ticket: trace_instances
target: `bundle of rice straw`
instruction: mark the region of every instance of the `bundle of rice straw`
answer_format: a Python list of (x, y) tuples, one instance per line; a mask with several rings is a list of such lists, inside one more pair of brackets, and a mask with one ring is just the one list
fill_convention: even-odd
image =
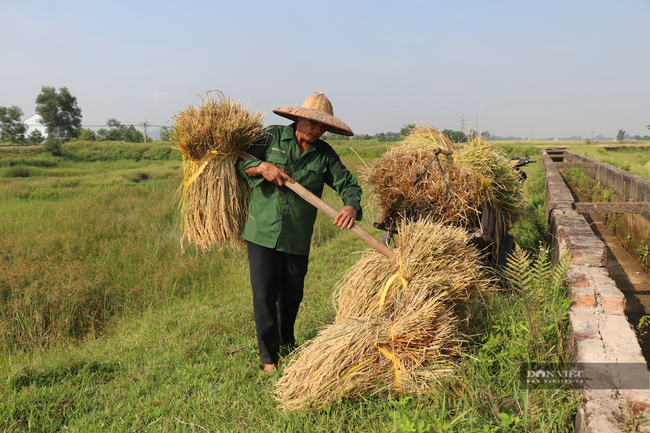
[(456, 339), (456, 325), (453, 314), (446, 310), (443, 303), (432, 300), (421, 308), (394, 321), (379, 317), (364, 318), (328, 326), (307, 344), (299, 349), (299, 357), (286, 368), (283, 375), (276, 384), (276, 397), (284, 410), (293, 411), (308, 407), (319, 409), (328, 405), (342, 397), (352, 398), (362, 395), (372, 395), (391, 390), (401, 393), (426, 394), (431, 393), (442, 378), (453, 374), (453, 362), (461, 342)]
[(459, 352), (462, 339), (459, 331), (455, 303), (469, 300), (488, 287), (489, 281), (483, 277), (480, 256), (468, 243), (469, 234), (461, 228), (447, 226), (425, 220), (409, 224), (402, 222), (396, 239), (398, 262), (369, 249), (337, 286), (338, 310), (334, 324), (326, 327), (311, 341), (300, 347), (276, 385), (276, 398), (285, 410), (298, 410), (306, 407), (321, 408), (343, 397), (352, 397), (391, 391), (424, 395), (435, 393), (442, 379), (453, 375), (455, 359)]
[(208, 250), (213, 244), (240, 239), (239, 234), (248, 214), (248, 205), (251, 192), (246, 182), (237, 175), (235, 165), (240, 151), (244, 151), (253, 143), (262, 137), (264, 114), (259, 111), (254, 113), (219, 92), (213, 100), (207, 91), (200, 106), (192, 106), (174, 117), (172, 138), (183, 158), (184, 180), (179, 190), (181, 199), (182, 229), (181, 246), (186, 238), (204, 250)]
[(375, 161), (363, 174), (370, 187), (371, 194), (381, 209), (381, 220), (391, 225), (402, 219), (413, 220), (428, 217), (449, 223), (479, 228), (481, 215), (485, 204), (494, 208), (498, 227), (511, 223), (521, 213), (523, 198), (518, 176), (507, 161), (507, 157), (497, 149), (492, 147), (479, 135), (471, 134), (468, 142), (451, 156), (438, 156), (444, 172), (444, 178), (437, 163), (430, 164), (434, 159), (433, 149), (438, 147), (452, 150), (454, 146), (450, 139), (432, 126), (425, 124), (416, 129), (402, 141)]
[[(399, 260), (389, 259), (376, 251), (368, 250), (336, 285), (334, 296), (334, 300), (337, 305), (335, 322), (338, 323), (360, 317), (369, 317), (380, 314), (390, 317), (399, 316), (403, 309), (417, 309), (427, 298), (440, 295), (444, 301), (455, 305), (468, 302), (487, 287), (487, 281), (484, 277), (480, 253), (474, 248), (467, 245), (471, 235), (462, 227), (446, 225), (426, 219), (413, 222), (401, 221), (394, 250)], [(403, 290), (406, 285), (409, 290)]]

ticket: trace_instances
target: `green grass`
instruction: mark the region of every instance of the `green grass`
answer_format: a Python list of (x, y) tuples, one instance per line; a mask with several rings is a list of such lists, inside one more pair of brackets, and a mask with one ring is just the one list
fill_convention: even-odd
[(573, 151), (609, 164), (638, 175), (645, 177), (650, 177), (650, 146), (645, 148), (643, 143), (636, 143), (635, 145), (615, 151), (609, 151), (601, 147), (583, 146), (572, 149)]
[[(433, 428), (455, 421), (451, 431), (506, 431), (513, 428), (529, 431), (569, 431), (578, 401), (568, 390), (528, 390), (518, 381), (519, 368), (538, 352), (540, 337), (552, 350), (545, 354), (547, 362), (561, 356), (567, 304), (561, 287), (541, 286), (544, 308), (533, 309), (515, 289), (498, 291), (471, 306), (465, 357), (459, 360), (459, 375), (437, 399), (401, 399), (385, 395), (354, 401), (342, 399), (325, 410), (287, 414), (278, 410), (272, 396), (274, 379), (259, 372), (247, 261), (244, 250), (228, 247), (201, 254), (186, 246), (187, 254), (180, 255), (179, 213), (173, 198), (182, 178), (178, 159), (143, 159), (141, 150), (122, 152), (107, 147), (83, 153), (80, 149), (87, 144), (77, 143), (56, 160), (39, 153), (0, 153), (0, 367), (0, 431), (134, 431), (385, 432), (404, 431), (411, 420)], [(318, 216), (304, 299), (296, 326), (298, 343), (309, 340), (334, 317), (331, 293), (338, 278), (353, 264), (366, 245), (348, 231), (339, 231), (324, 214)], [(540, 237), (536, 227), (543, 202), (543, 175), (540, 164), (528, 170), (529, 216), (513, 231), (529, 251), (538, 250)], [(379, 238), (380, 233), (372, 228), (378, 211), (364, 201), (364, 228)], [(364, 159), (369, 159), (385, 145), (351, 144)], [(25, 166), (33, 175), (27, 178), (4, 176), (2, 168)], [(532, 316), (542, 319), (548, 332), (540, 336), (528, 325)], [(342, 160), (355, 171), (362, 163), (351, 150)], [(338, 209), (342, 203), (329, 189), (323, 198)], [(10, 165), (7, 161), (19, 159), (22, 163)]]

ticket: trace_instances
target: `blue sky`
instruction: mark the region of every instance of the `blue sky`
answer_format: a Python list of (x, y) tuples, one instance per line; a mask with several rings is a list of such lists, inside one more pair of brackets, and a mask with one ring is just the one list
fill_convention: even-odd
[(602, 135), (615, 136), (619, 128), (631, 134), (650, 134), (644, 126), (650, 124), (650, 0), (590, 1), (479, 1), (467, 0), (445, 1), (403, 0), (399, 1), (238, 1), (36, 0), (25, 2), (0, 0), (0, 59), (0, 106), (18, 105), (28, 117), (33, 111), (42, 86), (67, 87), (78, 100), (85, 126), (103, 125), (111, 117), (129, 125), (146, 120), (156, 125), (170, 124), (174, 114), (200, 101), (196, 94), (217, 88), (247, 106), (267, 112), (266, 124), (288, 123), (271, 111), (283, 105), (298, 105), (313, 92), (324, 92), (333, 103), (335, 114), (358, 134), (397, 131), (404, 125), (420, 120), (443, 129), (461, 129), (461, 122), (501, 136), (510, 135), (535, 138)]

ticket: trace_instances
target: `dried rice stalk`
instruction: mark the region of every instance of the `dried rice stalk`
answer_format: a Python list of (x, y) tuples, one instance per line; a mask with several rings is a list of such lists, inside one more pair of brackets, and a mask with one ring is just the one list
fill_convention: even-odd
[(246, 182), (237, 175), (235, 168), (238, 152), (246, 150), (250, 145), (262, 137), (264, 113), (258, 112), (254, 113), (219, 92), (216, 99), (202, 96), (202, 105), (192, 106), (174, 117), (172, 138), (183, 157), (184, 180), (179, 190), (180, 194), (183, 233), (181, 239), (181, 246), (186, 239), (206, 251), (215, 243), (238, 240), (243, 224), (246, 220), (251, 191)]
[(354, 397), (363, 394), (373, 394), (391, 390), (401, 393), (434, 394), (442, 378), (453, 375), (453, 362), (460, 349), (461, 338), (457, 328), (458, 319), (455, 314), (454, 303), (468, 301), (490, 284), (483, 276), (479, 254), (467, 242), (469, 237), (463, 229), (421, 220), (410, 224), (401, 223), (396, 250), (401, 265), (374, 251), (367, 251), (337, 286), (335, 299), (339, 302), (335, 323), (323, 329), (316, 338), (301, 347), (276, 384), (276, 398), (285, 410), (297, 410), (307, 407), (321, 408), (343, 396)]
[[(382, 314), (394, 319), (405, 310), (416, 309), (427, 299), (439, 296), (446, 302), (453, 304), (468, 302), (488, 287), (490, 281), (484, 278), (480, 252), (468, 244), (471, 236), (465, 229), (427, 220), (421, 220), (411, 223), (401, 222), (395, 241), (395, 252), (399, 259), (399, 263), (371, 250), (367, 250), (362, 257), (336, 285), (334, 299), (338, 305), (335, 322), (340, 323), (356, 318)], [(407, 285), (409, 290), (403, 290), (404, 281)]]
[(434, 392), (441, 378), (453, 375), (453, 360), (459, 351), (460, 342), (457, 337), (456, 320), (444, 304), (437, 299), (432, 299), (417, 310), (403, 315), (394, 322), (382, 317), (365, 318), (331, 325), (322, 330), (318, 336), (300, 348), (300, 356), (292, 360), (276, 384), (276, 398), (284, 409), (289, 411), (298, 410), (306, 407), (321, 408), (343, 397), (353, 398), (363, 394), (371, 395), (391, 390), (401, 393), (430, 394)]
[(436, 128), (422, 122), (424, 126), (414, 129), (405, 139), (398, 143), (398, 147), (405, 149), (425, 149), (432, 150), (432, 148), (437, 147), (454, 150), (455, 146), (451, 139)]
[[(517, 175), (507, 161), (506, 157), (477, 135), (471, 135), (469, 141), (451, 157), (438, 156), (445, 175), (441, 173), (437, 163), (432, 164), (415, 186), (414, 183), (434, 159), (433, 148), (453, 148), (453, 143), (436, 128), (426, 125), (416, 129), (399, 144), (376, 160), (372, 166), (363, 172), (364, 179), (370, 184), (371, 193), (381, 210), (381, 219), (394, 223), (402, 219), (415, 220), (424, 217), (431, 217), (441, 221), (479, 227), (481, 214), (486, 204), (495, 208), (499, 224), (510, 223), (521, 212), (523, 197)], [(454, 197), (449, 194), (445, 178)]]
[[(434, 217), (440, 221), (478, 225), (483, 201), (480, 194), (481, 177), (477, 174), (464, 172), (459, 166), (455, 166), (448, 157), (439, 156), (439, 160), (443, 168), (454, 197), (450, 195), (437, 163), (432, 164), (415, 186), (414, 183), (435, 157), (431, 149), (417, 149), (399, 146), (392, 149), (385, 153), (368, 169), (363, 172), (363, 176), (370, 185), (371, 194), (381, 210), (381, 220), (389, 219), (394, 224), (403, 219), (414, 220), (424, 217)], [(456, 191), (464, 192), (458, 195)]]
[(519, 176), (508, 162), (507, 157), (500, 149), (491, 146), (478, 135), (472, 134), (468, 142), (461, 151), (454, 155), (454, 163), (460, 165), (465, 172), (476, 173), (482, 177), (481, 184), (481, 194), (487, 204), (496, 210), (497, 226), (504, 225), (508, 226), (519, 217), (523, 209), (524, 200)]

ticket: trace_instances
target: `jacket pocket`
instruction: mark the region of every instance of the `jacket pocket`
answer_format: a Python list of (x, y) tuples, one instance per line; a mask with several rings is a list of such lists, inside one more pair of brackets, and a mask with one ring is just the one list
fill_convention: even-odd
[(270, 149), (266, 155), (266, 161), (281, 168), (286, 170), (287, 166), (287, 155), (281, 151)]
[(324, 165), (313, 162), (306, 165), (304, 169), (303, 174), (304, 179), (301, 183), (303, 186), (319, 196), (322, 192), (325, 180), (325, 175), (328, 168)]

